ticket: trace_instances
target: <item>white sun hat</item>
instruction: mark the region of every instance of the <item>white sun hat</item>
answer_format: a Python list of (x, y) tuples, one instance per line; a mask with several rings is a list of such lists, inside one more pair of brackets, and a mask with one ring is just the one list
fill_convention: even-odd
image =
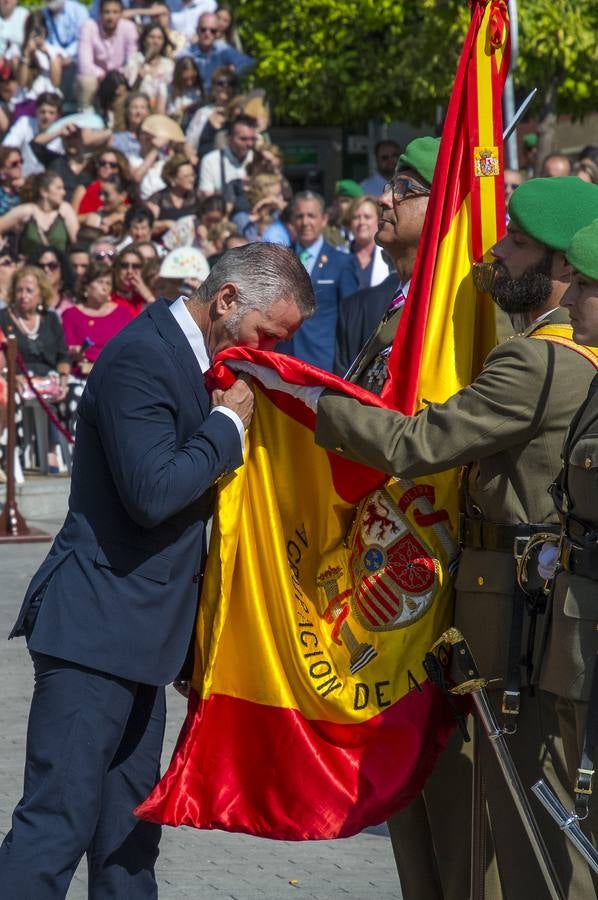
[(199, 249), (192, 247), (178, 247), (168, 253), (163, 259), (159, 273), (160, 277), (172, 279), (194, 279), (203, 282), (209, 276), (210, 268), (205, 256)]

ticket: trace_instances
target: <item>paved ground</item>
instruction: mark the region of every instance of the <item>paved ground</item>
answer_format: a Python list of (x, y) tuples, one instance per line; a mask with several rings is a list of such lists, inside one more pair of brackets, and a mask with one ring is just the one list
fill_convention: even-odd
[[(301, 843), (274, 842), (220, 832), (202, 832), (191, 829), (165, 829), (157, 870), (161, 900), (192, 898), (199, 900), (239, 900), (300, 898), (370, 900), (401, 900), (389, 839), (385, 827), (379, 827), (345, 841)], [(30, 664), (22, 639), (1, 645), (0, 661), (0, 838), (8, 830), (12, 808), (20, 796), (26, 721), (32, 685)], [(0, 643), (4, 640), (14, 619), (27, 583), (48, 549), (44, 544), (0, 545)], [(54, 534), (66, 510), (66, 479), (28, 479), (19, 500), (19, 505), (28, 522)], [(169, 688), (168, 695), (169, 709), (164, 765), (168, 762), (185, 711), (183, 699)], [(78, 871), (67, 900), (84, 900), (87, 896), (84, 864)]]

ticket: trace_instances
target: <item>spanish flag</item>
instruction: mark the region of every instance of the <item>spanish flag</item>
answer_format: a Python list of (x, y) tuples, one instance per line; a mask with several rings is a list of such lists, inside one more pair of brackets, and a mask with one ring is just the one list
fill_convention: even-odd
[(450, 621), (452, 588), (450, 572), (456, 556), (456, 479), (453, 473), (419, 481), (394, 480), (314, 446), (316, 395), (321, 387), (343, 392), (365, 403), (415, 411), (427, 400), (443, 400), (474, 377), (492, 340), (491, 321), (472, 288), (470, 268), (499, 237), (505, 214), (499, 175), (502, 169), (500, 95), (506, 71), (507, 22), (504, 2), (472, 2), (472, 20), (447, 117), (416, 273), (390, 365), (392, 377), (384, 397), (380, 399), (329, 374), (287, 357), (236, 348), (219, 356), (213, 375), (222, 387), (240, 370), (252, 374), (256, 388), (256, 408), (249, 433), (245, 466), (221, 482), (197, 625), (194, 674), (187, 717), (167, 773), (137, 812), (140, 817), (165, 824), (215, 828), (289, 840), (347, 837), (399, 810), (419, 793), (453, 726), (443, 698), (427, 678), (422, 662), (428, 649)]

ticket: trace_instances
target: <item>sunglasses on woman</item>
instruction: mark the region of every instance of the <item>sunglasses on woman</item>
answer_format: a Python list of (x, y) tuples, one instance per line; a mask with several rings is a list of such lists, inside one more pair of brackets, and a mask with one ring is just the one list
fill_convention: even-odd
[(100, 159), (98, 163), (99, 168), (100, 167), (109, 167), (113, 169), (118, 169), (118, 162), (102, 159)]
[(141, 270), (142, 266), (139, 262), (122, 262), (118, 264), (120, 269), (129, 270)]
[(45, 271), (55, 271), (59, 269), (59, 263), (56, 261), (49, 261), (45, 262), (39, 262), (38, 267)]

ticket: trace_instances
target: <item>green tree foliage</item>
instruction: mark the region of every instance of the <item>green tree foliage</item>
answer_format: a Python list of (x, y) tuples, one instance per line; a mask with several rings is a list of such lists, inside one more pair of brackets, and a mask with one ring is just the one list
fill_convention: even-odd
[[(277, 121), (298, 124), (356, 125), (372, 118), (408, 120), (414, 124), (434, 121), (435, 106), (447, 103), (469, 19), (467, 0), (284, 0), (277, 10), (272, 0), (237, 0), (236, 7), (245, 47), (259, 60), (253, 80), (267, 88)], [(520, 54), (515, 83), (527, 92), (536, 85), (540, 93), (535, 112), (543, 118), (555, 111), (581, 115), (598, 107), (598, 0), (519, 0)]]
[(415, 122), (433, 121), (436, 104), (447, 101), (468, 18), (467, 5), (461, 2), (431, 0), (283, 0), (277, 10), (272, 0), (237, 0), (236, 9), (245, 48), (259, 61), (252, 79), (267, 89), (277, 121), (307, 125), (353, 125), (376, 117), (388, 121), (399, 117)]
[(598, 109), (598, 0), (520, 0), (519, 14), (520, 52), (515, 82), (524, 88), (538, 87), (540, 108), (547, 112), (569, 113), (577, 117)]

